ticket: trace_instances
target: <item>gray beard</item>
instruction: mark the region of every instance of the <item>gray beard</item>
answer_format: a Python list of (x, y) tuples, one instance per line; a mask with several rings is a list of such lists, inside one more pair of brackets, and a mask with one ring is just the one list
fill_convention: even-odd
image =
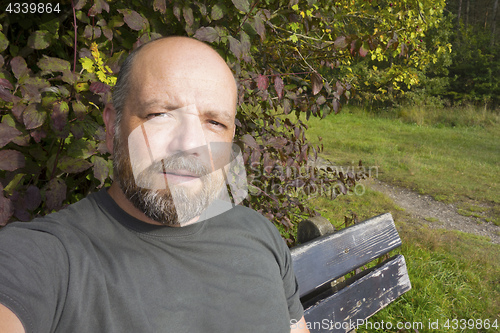
[[(210, 171), (195, 156), (176, 155), (156, 162), (140, 173), (136, 181), (134, 177), (127, 147), (124, 147), (116, 132), (114, 143), (113, 161), (114, 173), (114, 179), (119, 185), (125, 196), (132, 204), (149, 218), (166, 226), (182, 226), (194, 218), (201, 215), (206, 208), (219, 196), (224, 180), (215, 173)], [(202, 187), (199, 193), (193, 193), (183, 186), (166, 186), (167, 189), (153, 190), (153, 176), (165, 169), (184, 169), (201, 176)]]

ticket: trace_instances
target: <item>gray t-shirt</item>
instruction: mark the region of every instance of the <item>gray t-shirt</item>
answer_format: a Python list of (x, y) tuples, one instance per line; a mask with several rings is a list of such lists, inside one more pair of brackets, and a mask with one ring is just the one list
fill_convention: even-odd
[(149, 225), (132, 217), (118, 206), (104, 189), (60, 211), (27, 223), (14, 222), (0, 231), (0, 302), (12, 310), (21, 320), (27, 332), (90, 332), (120, 333), (127, 332), (232, 332), (290, 332), (290, 319), (301, 319), (303, 312), (289, 252), (275, 227), (265, 218), (251, 209), (237, 206), (220, 215), (192, 225), (180, 228)]

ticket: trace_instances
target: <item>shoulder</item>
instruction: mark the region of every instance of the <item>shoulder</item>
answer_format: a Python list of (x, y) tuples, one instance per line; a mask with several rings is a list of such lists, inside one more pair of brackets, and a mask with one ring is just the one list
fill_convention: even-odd
[(99, 208), (93, 193), (87, 197), (56, 212), (40, 217), (38, 217), (29, 222), (14, 222), (9, 224), (0, 230), (0, 235), (13, 237), (17, 235), (20, 237), (31, 239), (44, 239), (56, 237), (61, 240), (61, 235), (66, 235), (72, 233), (79, 232), (76, 230), (82, 230), (87, 228), (85, 225), (97, 220), (96, 216), (103, 213), (98, 212)]

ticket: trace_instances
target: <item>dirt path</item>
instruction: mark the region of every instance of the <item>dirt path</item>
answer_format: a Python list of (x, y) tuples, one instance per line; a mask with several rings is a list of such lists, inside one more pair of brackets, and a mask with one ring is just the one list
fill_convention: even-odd
[(406, 188), (394, 186), (381, 182), (376, 179), (370, 179), (366, 181), (366, 185), (376, 191), (383, 193), (392, 199), (396, 205), (404, 209), (414, 217), (429, 225), (432, 228), (442, 228), (450, 230), (457, 230), (490, 238), (492, 243), (500, 244), (500, 226), (497, 226), (490, 222), (484, 222), (478, 223), (478, 219), (458, 214), (457, 209), (453, 204), (448, 204), (438, 201), (427, 195), (420, 195)]

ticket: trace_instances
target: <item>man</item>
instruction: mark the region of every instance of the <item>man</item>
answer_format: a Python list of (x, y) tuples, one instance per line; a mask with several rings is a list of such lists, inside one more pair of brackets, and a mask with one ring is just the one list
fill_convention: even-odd
[[(91, 195), (61, 211), (28, 223), (12, 223), (0, 231), (0, 332), (291, 332), (307, 332), (288, 250), (274, 226), (259, 214), (247, 208), (224, 204), (223, 196), (231, 143), (235, 130), (234, 122), (237, 91), (231, 71), (220, 56), (204, 43), (183, 37), (170, 37), (154, 41), (135, 51), (122, 67), (113, 97), (113, 105), (107, 105), (103, 114), (107, 132), (107, 147), (114, 155), (114, 182), (110, 188)], [(300, 322), (290, 327), (291, 320)]]

